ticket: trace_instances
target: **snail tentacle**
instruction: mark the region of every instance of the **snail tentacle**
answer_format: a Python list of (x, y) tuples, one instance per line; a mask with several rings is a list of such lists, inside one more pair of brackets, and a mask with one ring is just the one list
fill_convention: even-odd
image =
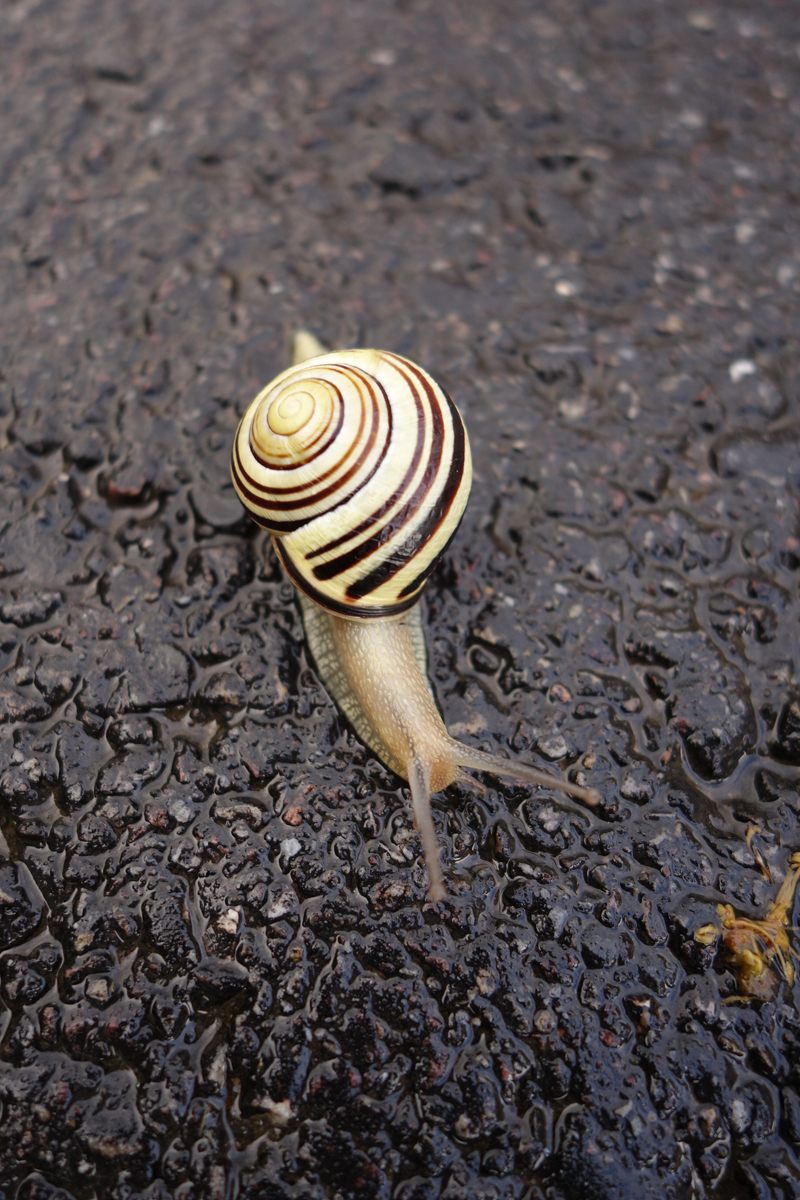
[[(492, 774), (558, 790), (579, 800), (591, 807), (597, 806), (602, 799), (597, 789), (583, 787), (564, 780), (554, 774), (493, 754), (469, 747), (452, 739), (453, 753), (459, 766), (485, 771)], [(467, 776), (467, 782), (473, 782), (471, 777)]]
[(314, 334), (307, 330), (299, 330), (293, 335), (291, 359), (293, 366), (310, 359), (324, 355), (328, 350)]
[(436, 901), (444, 899), (446, 892), (440, 862), (438, 844), (430, 804), (430, 772), (423, 760), (415, 757), (411, 762), (408, 774), (415, 822), (421, 838), (427, 866), (429, 879), (428, 894), (431, 900)]

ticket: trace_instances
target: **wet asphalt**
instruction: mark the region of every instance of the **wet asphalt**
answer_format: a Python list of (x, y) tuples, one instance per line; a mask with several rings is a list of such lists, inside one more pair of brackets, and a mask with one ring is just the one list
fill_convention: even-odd
[[(624, 2), (204, 0), (15, 0), (0, 13), (0, 1200), (795, 1200), (800, 1191), (800, 1020), (797, 988), (763, 941), (758, 989), (722, 940), (694, 938), (729, 903), (736, 918), (764, 919), (800, 843), (798, 634), (800, 379), (798, 371), (800, 14), (794, 4)], [(432, 684), (451, 733), (567, 772), (603, 793), (599, 809), (488, 776), (485, 795), (455, 786), (434, 802), (449, 898), (433, 907), (406, 791), (337, 714), (305, 651), (298, 607), (265, 537), (243, 514), (227, 473), (233, 429), (254, 393), (287, 364), (292, 332), (306, 326), (330, 346), (381, 346), (421, 362), (459, 403), (471, 435), (476, 477), (466, 518), (423, 599)]]

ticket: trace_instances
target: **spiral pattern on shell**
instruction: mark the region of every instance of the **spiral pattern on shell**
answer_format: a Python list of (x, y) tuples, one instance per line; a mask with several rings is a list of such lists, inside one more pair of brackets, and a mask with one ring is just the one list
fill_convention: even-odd
[(471, 485), (471, 460), (467, 434), (456, 405), (425, 371), (399, 355), (370, 349), (327, 353), (285, 371), (256, 396), (242, 419), (233, 445), (232, 474), (236, 492), (255, 520), (272, 533), (276, 550), (293, 582), (313, 601), (342, 616), (388, 617), (412, 606), (459, 524)]

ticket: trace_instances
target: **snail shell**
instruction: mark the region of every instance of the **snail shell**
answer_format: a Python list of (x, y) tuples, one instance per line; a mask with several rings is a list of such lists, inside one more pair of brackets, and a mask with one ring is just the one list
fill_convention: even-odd
[(461, 416), (449, 396), (424, 370), (396, 354), (371, 350), (352, 350), (325, 354), (285, 370), (255, 398), (241, 422), (235, 441), (232, 471), (235, 490), (256, 521), (274, 535), (274, 546), (290, 578), (305, 596), (328, 611), (352, 619), (393, 617), (411, 608), (455, 532), (467, 502), (472, 477), (469, 443)]

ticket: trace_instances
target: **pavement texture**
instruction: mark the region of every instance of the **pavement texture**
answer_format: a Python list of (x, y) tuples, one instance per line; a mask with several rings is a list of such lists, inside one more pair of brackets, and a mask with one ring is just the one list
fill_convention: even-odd
[[(0, 1107), (0, 1199), (22, 1200), (793, 1200), (800, 1191), (800, 1018), (790, 958), (755, 938), (755, 974), (730, 931), (701, 943), (693, 935), (729, 903), (733, 918), (764, 919), (800, 843), (798, 633), (800, 378), (798, 374), (800, 15), (796, 3), (468, 0), (269, 0), (15, 0), (0, 12)], [(477, 476), (466, 518), (423, 600), (433, 686), (451, 731), (476, 745), (551, 764), (603, 792), (597, 811), (542, 790), (490, 780), (484, 796), (458, 786), (434, 802), (449, 898), (433, 907), (405, 787), (361, 745), (326, 695), (305, 652), (298, 607), (263, 534), (243, 515), (228, 478), (231, 435), (251, 396), (285, 365), (296, 328), (309, 327), (330, 346), (376, 345), (419, 360), (459, 402), (471, 435)]]

